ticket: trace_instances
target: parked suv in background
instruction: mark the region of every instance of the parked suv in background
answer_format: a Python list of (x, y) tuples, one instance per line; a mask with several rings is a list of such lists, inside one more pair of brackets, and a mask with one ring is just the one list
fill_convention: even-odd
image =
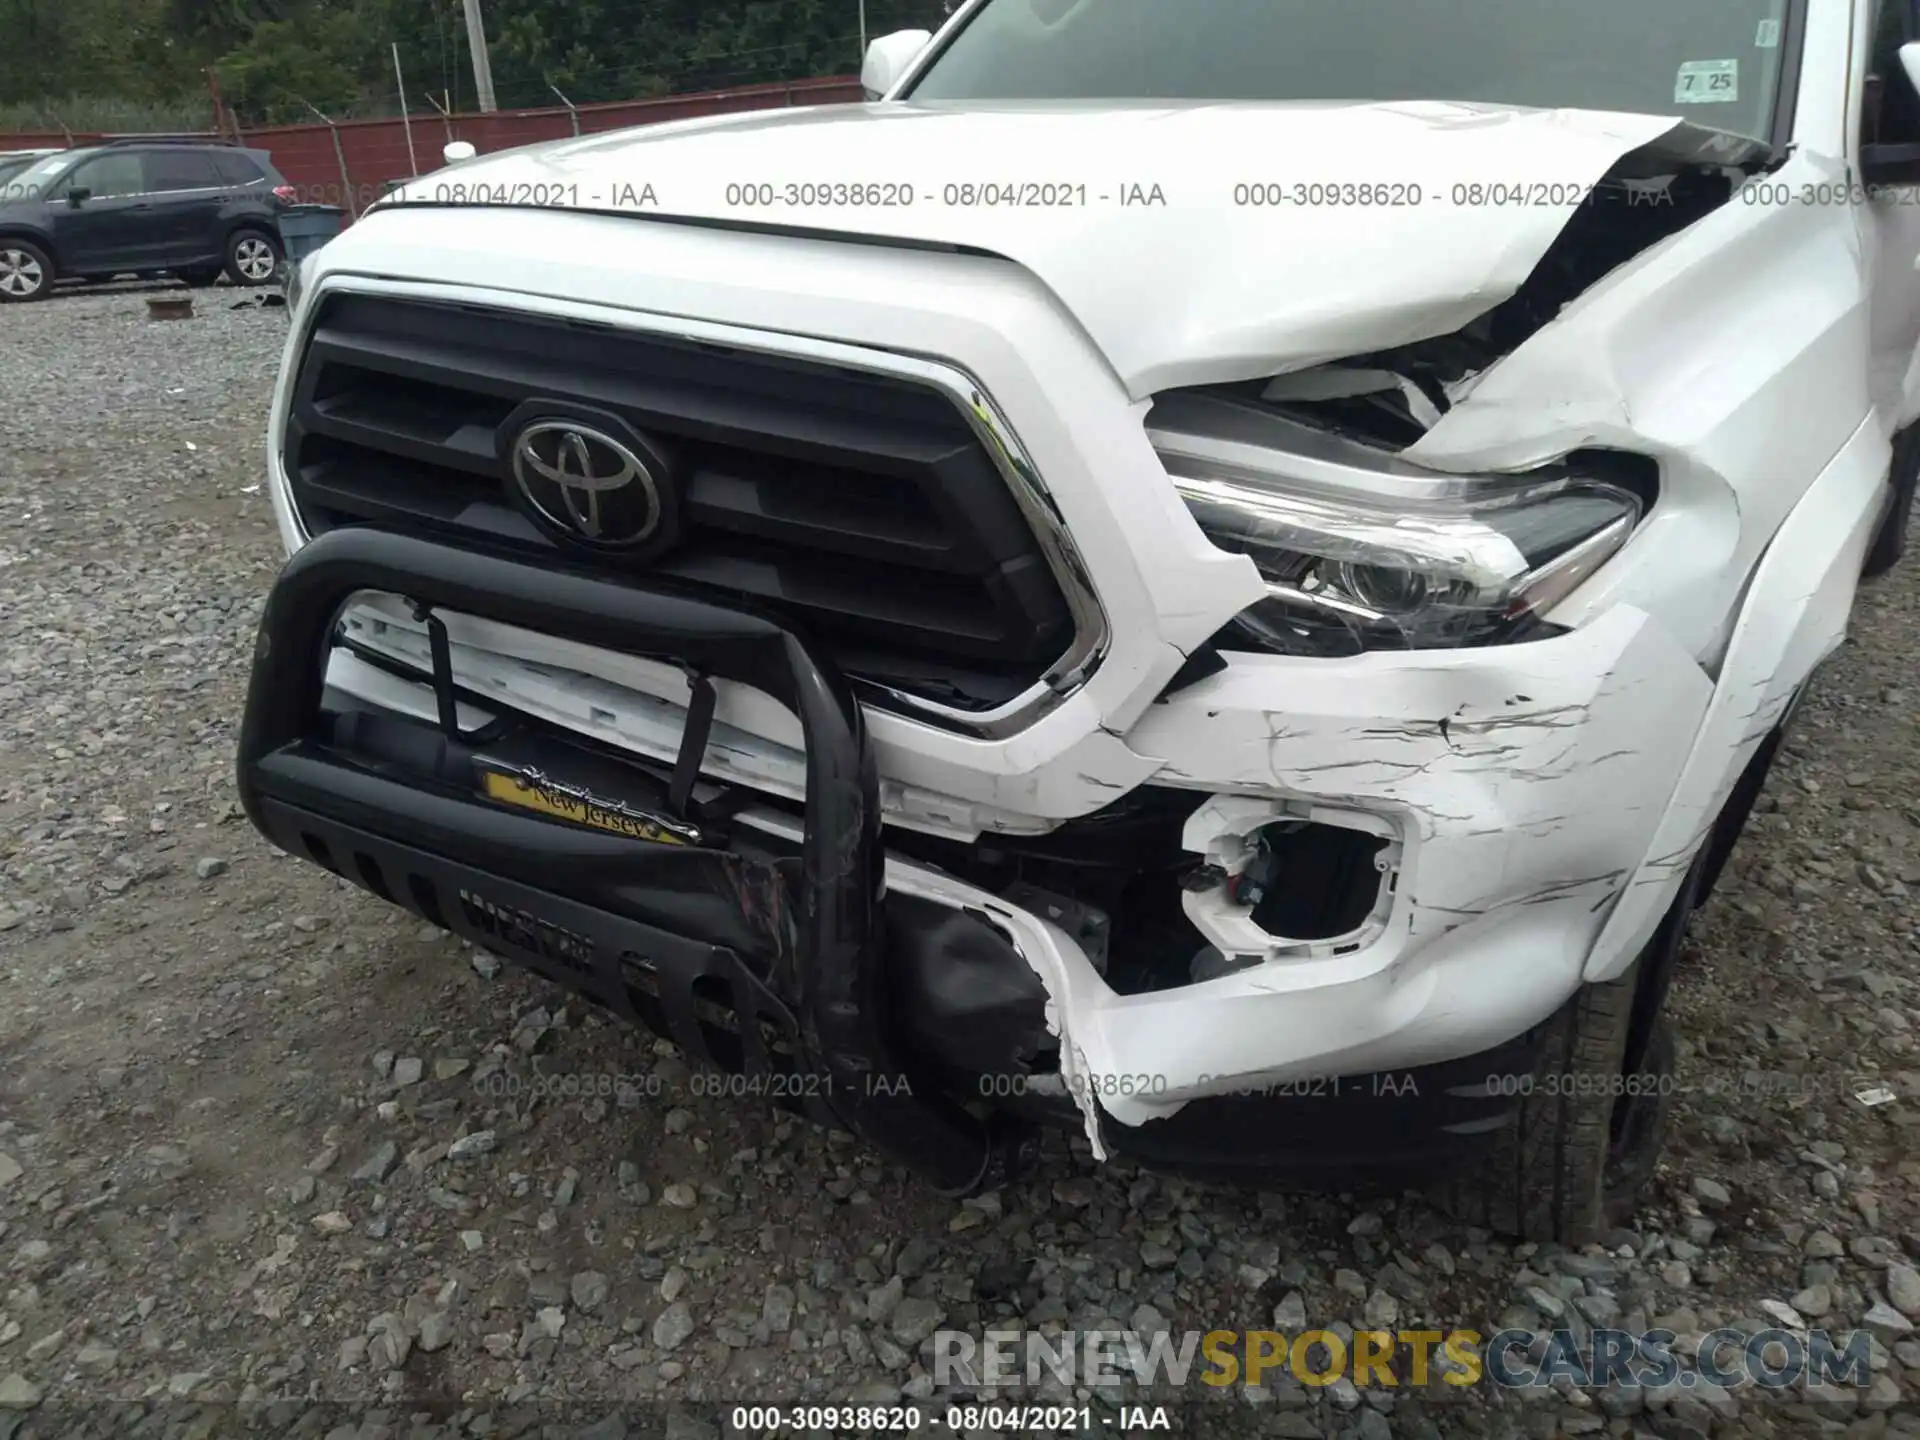
[(0, 183), (0, 302), (19, 302), (45, 297), (57, 279), (105, 280), (117, 274), (173, 272), (195, 285), (212, 285), (223, 272), (237, 285), (258, 286), (272, 280), (283, 258), (276, 218), (294, 193), (263, 151), (208, 143), (123, 141), (55, 153)]

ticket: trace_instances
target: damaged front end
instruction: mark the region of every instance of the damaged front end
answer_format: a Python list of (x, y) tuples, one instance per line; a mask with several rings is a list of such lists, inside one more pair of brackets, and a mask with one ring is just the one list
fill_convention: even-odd
[[(1409, 672), (1294, 674), (1284, 723), (1267, 710), (1279, 678), (1214, 653), (1181, 677), (1128, 740), (1161, 777), (1045, 834), (952, 836), (875, 825), (865, 734), (843, 723), (832, 672), (783, 691), (777, 670), (724, 669), (671, 606), (645, 625), (566, 609), (576, 577), (485, 568), (487, 594), (439, 582), (474, 564), (464, 553), (364, 529), (320, 537), (298, 555), (269, 610), (243, 750), (248, 811), (277, 844), (588, 997), (818, 1121), (852, 1127), (942, 1189), (961, 1194), (1023, 1171), (1040, 1125), (1082, 1130), (1099, 1157), (1126, 1155), (1197, 1175), (1414, 1177), (1457, 1162), (1509, 1122), (1517, 1098), (1488, 1077), (1532, 1073), (1536, 1023), (1577, 971), (1583, 939), (1645, 848), (1645, 828), (1601, 816), (1624, 798), (1650, 817), (1679, 757), (1652, 753), (1658, 725), (1699, 706), (1704, 683), (1652, 626), (1623, 619), (1556, 640), (1483, 652), (1439, 687)], [(466, 647), (465, 614), (631, 652), (668, 650), (723, 685), (747, 679), (787, 702), (827, 701), (806, 726), (806, 801), (700, 778), (687, 759), (718, 732), (697, 680), (669, 719), (689, 736), (678, 762), (652, 763), (534, 718), (525, 681)], [(435, 644), (430, 612), (418, 652), (349, 618), (320, 693), (290, 684), (296, 657), (329, 643), (297, 617), (330, 615), (363, 588), (446, 608), (456, 639)], [(1257, 767), (1301, 799), (1218, 793), (1216, 778)], [(727, 641), (761, 622), (696, 607)], [(847, 745), (815, 792), (821, 734)], [(1599, 872), (1568, 878), (1576, 853)]]
[[(1573, 206), (1568, 221), (1515, 293), (1452, 333), (1246, 382), (1210, 387), (1200, 393), (1248, 404), (1344, 438), (1396, 453), (1416, 444), (1471, 393), (1483, 374), (1553, 322), (1566, 306), (1613, 271), (1733, 200), (1747, 183), (1782, 164), (1787, 156), (1766, 143), (1688, 122), (1621, 157)], [(1560, 204), (1566, 200), (1566, 186), (1549, 182), (1502, 184), (1475, 181), (1456, 186), (1455, 203)]]
[[(264, 612), (240, 748), (240, 795), (251, 820), (279, 846), (672, 1040), (698, 1063), (751, 1078), (756, 1090), (819, 1122), (848, 1126), (949, 1194), (994, 1187), (1032, 1165), (1042, 1123), (1085, 1129), (1098, 1154), (1125, 1153), (1200, 1173), (1430, 1165), (1496, 1128), (1512, 1097), (1474, 1091), (1469, 1072), (1528, 1062), (1527, 1036), (1467, 1060), (1382, 1074), (1224, 1086), (1238, 1062), (1232, 1033), (1215, 1052), (1179, 1013), (1194, 999), (1209, 1011), (1272, 962), (1371, 966), (1401, 885), (1405, 845), (1395, 826), (1361, 813), (1149, 786), (1049, 834), (960, 840), (898, 835), (882, 850), (876, 774), (861, 715), (845, 682), (797, 637), (752, 614), (368, 527), (319, 536), (287, 565)], [(460, 685), (442, 613), (483, 617), (628, 653), (676, 655), (693, 679), (678, 762), (652, 766), (559, 730)], [(807, 762), (804, 804), (789, 805), (699, 777), (715, 682), (750, 685), (790, 706), (801, 721)], [(368, 704), (325, 682), (341, 612), (366, 592), (405, 594), (428, 642), (432, 681), (427, 708)], [(1130, 1005), (1184, 1058), (1115, 1068), (1130, 1047), (1114, 1027)], [(390, 680), (417, 692), (420, 672), (397, 668)]]
[[(1374, 348), (1461, 313), (1474, 247), (1446, 246), (1441, 286), (1395, 274), (1379, 307), (1304, 313), (1312, 285), (1273, 274), (1249, 325), (1181, 217), (1147, 217), (1123, 260), (1195, 306), (1171, 341), (1088, 293), (1064, 234), (969, 212), (973, 249), (848, 247), (638, 222), (626, 249), (590, 244), (623, 220), (501, 214), (497, 227), (570, 226), (553, 281), (594, 300), (500, 295), (487, 254), (423, 204), (375, 216), (450, 273), (411, 280), (368, 239), (367, 258), (308, 303), (317, 338), (284, 390), (271, 465), (292, 559), (266, 612), (243, 740), (240, 788), (252, 820), (281, 846), (655, 1030), (814, 1120), (849, 1126), (950, 1194), (990, 1187), (1032, 1163), (1036, 1125), (1078, 1127), (1096, 1151), (1209, 1174), (1430, 1169), (1508, 1127), (1545, 1021), (1578, 989), (1602, 926), (1632, 888), (1686, 869), (1691, 849), (1652, 847), (1715, 690), (1705, 652), (1651, 585), (1577, 618), (1566, 607), (1630, 554), (1699, 541), (1669, 522), (1732, 491), (1728, 408), (1694, 407), (1699, 432), (1558, 420), (1553, 372), (1526, 366), (1612, 283), (1681, 285), (1699, 253), (1655, 276), (1648, 262), (1780, 158), (1762, 145), (1683, 124), (1613, 160), (1659, 117), (1415, 116), (1373, 107), (1340, 122), (1434, 146), (1457, 137), (1497, 163), (1520, 142), (1573, 135), (1598, 182), (1549, 244), (1551, 216), (1529, 215), (1482, 277), (1489, 308), (1452, 333)], [(527, 520), (492, 441), (531, 406), (669, 439), (689, 537), (662, 559), (631, 567)], [(1448, 439), (1486, 393), (1541, 419), (1517, 455)], [(837, 327), (852, 331), (829, 388), (786, 351)], [(925, 405), (894, 382), (930, 354), (955, 382)], [(1451, 214), (1429, 220), (1462, 242), (1503, 233), (1496, 216)], [(989, 458), (941, 406), (985, 415)], [(634, 349), (658, 331), (681, 348), (649, 370)], [(774, 359), (731, 392), (732, 370), (762, 345)], [(924, 508), (895, 495), (905, 470), (925, 470)], [(1277, 332), (1299, 340), (1298, 363), (1272, 360)], [(861, 224), (928, 225), (903, 210)], [(718, 318), (685, 320), (684, 293)], [(1734, 609), (1695, 604), (1705, 628)]]

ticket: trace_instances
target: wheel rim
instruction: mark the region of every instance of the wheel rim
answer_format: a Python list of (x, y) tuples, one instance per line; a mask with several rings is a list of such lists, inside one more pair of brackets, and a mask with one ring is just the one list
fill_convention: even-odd
[(235, 248), (235, 264), (243, 276), (249, 280), (262, 281), (271, 277), (276, 263), (271, 246), (265, 240), (249, 237), (239, 241)]
[(18, 249), (0, 250), (0, 291), (16, 297), (26, 297), (37, 293), (44, 282), (44, 271), (38, 260), (26, 252)]

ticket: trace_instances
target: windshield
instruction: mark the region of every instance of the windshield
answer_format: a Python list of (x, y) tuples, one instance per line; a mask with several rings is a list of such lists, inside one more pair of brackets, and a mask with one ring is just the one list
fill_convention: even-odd
[(39, 197), (44, 194), (49, 183), (66, 170), (79, 156), (74, 152), (68, 151), (45, 157), (17, 173), (9, 175), (0, 168), (0, 202)]
[(914, 101), (1015, 100), (1346, 101), (1441, 100), (1670, 114), (1720, 129), (1769, 140), (1781, 72), (1787, 0), (1448, 0), (988, 0), (956, 34), (909, 93)]

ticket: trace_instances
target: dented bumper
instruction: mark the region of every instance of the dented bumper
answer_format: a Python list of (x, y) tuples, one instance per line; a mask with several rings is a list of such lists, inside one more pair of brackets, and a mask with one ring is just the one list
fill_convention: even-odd
[[(1220, 672), (1171, 693), (1124, 736), (1128, 765), (1152, 772), (1154, 786), (1193, 792), (1182, 841), (1197, 866), (1225, 859), (1249, 827), (1288, 819), (1380, 837), (1379, 899), (1350, 931), (1306, 937), (1259, 933), (1224, 877), (1188, 890), (1184, 911), (1202, 940), (1242, 967), (1206, 981), (1126, 994), (1114, 986), (1099, 953), (1031, 902), (994, 893), (894, 851), (884, 858), (888, 905), (909, 901), (983, 924), (992, 932), (985, 984), (939, 1014), (926, 967), (947, 970), (954, 952), (942, 949), (902, 987), (925, 1012), (896, 1018), (911, 1047), (952, 1073), (1017, 1067), (1020, 1056), (955, 1040), (967, 1026), (1048, 1032), (1057, 1074), (1018, 1087), (1071, 1101), (1096, 1153), (1136, 1152), (1161, 1161), (1227, 1159), (1217, 1134), (1264, 1114), (1277, 1151), (1329, 1153), (1317, 1134), (1354, 1136), (1354, 1103), (1382, 1121), (1360, 1148), (1412, 1154), (1420, 1141), (1480, 1131), (1498, 1121), (1498, 1096), (1468, 1092), (1530, 1063), (1526, 1036), (1573, 993), (1614, 905), (1643, 866), (1714, 686), (1696, 662), (1651, 618), (1624, 606), (1577, 632), (1526, 646), (1307, 662), (1234, 655)], [(448, 618), (456, 633), (489, 645), (456, 644), (455, 665), (476, 696), (526, 715), (562, 716), (584, 704), (580, 678), (512, 657), (516, 633)], [(390, 602), (373, 602), (350, 622), (360, 649), (417, 670), (426, 660), (424, 641)], [(425, 715), (423, 693), (343, 650), (335, 653), (331, 683), (367, 702)], [(685, 709), (602, 682), (586, 693), (610, 736), (627, 733), (642, 710), (667, 734), (684, 725)], [(758, 777), (762, 794), (804, 786), (805, 765), (783, 770), (780, 748), (730, 728), (730, 769)], [(750, 805), (738, 819), (772, 842), (798, 843), (803, 829), (790, 814)], [(1279, 1162), (1249, 1138), (1241, 1162), (1265, 1169)], [(1406, 1104), (1408, 1076), (1439, 1108)]]
[[(1092, 1066), (1167, 1073), (1172, 1100), (1206, 1093), (1198, 1075), (1263, 1079), (1352, 1074), (1467, 1055), (1522, 1033), (1570, 997), (1610, 911), (1644, 862), (1714, 688), (1707, 675), (1654, 620), (1623, 606), (1578, 632), (1532, 644), (1483, 650), (1371, 656), (1331, 663), (1234, 656), (1226, 669), (1152, 711), (1127, 737), (1129, 747), (1160, 762), (1159, 777), (1244, 793), (1256, 787), (1337, 823), (1345, 816), (1390, 821), (1400, 837), (1381, 918), (1367, 933), (1307, 943), (1274, 936), (1257, 966), (1165, 996), (1101, 997), (1069, 966), (1060, 977), (1074, 1031)], [(1222, 899), (1194, 917), (1204, 935), (1243, 942), (1238, 913)], [(1159, 1107), (1123, 1101), (1115, 1113), (1137, 1122)]]
[[(1274, 796), (1273, 813), (1396, 832), (1379, 906), (1354, 933), (1306, 940), (1276, 934), (1232, 974), (1146, 994), (1116, 994), (1082, 953), (1027, 917), (1003, 915), (1053, 995), (1063, 1042), (1062, 1072), (1087, 1075), (1087, 1119), (1097, 1147), (1101, 1116), (1131, 1127), (1171, 1116), (1201, 1097), (1310, 1093), (1312, 1083), (1414, 1069), (1498, 1049), (1528, 1032), (1572, 995), (1614, 905), (1641, 871), (1713, 689), (1702, 669), (1649, 617), (1621, 608), (1585, 630), (1547, 642), (1496, 650), (1371, 657), (1348, 664), (1234, 657), (1227, 669), (1157, 706), (1127, 737), (1128, 747), (1158, 763), (1157, 780)], [(1224, 885), (1186, 899), (1197, 930), (1220, 949), (1251, 944), (1246, 907), (1232, 904)], [(1196, 811), (1188, 826), (1188, 848), (1203, 852), (1213, 828), (1250, 802), (1217, 799)]]

